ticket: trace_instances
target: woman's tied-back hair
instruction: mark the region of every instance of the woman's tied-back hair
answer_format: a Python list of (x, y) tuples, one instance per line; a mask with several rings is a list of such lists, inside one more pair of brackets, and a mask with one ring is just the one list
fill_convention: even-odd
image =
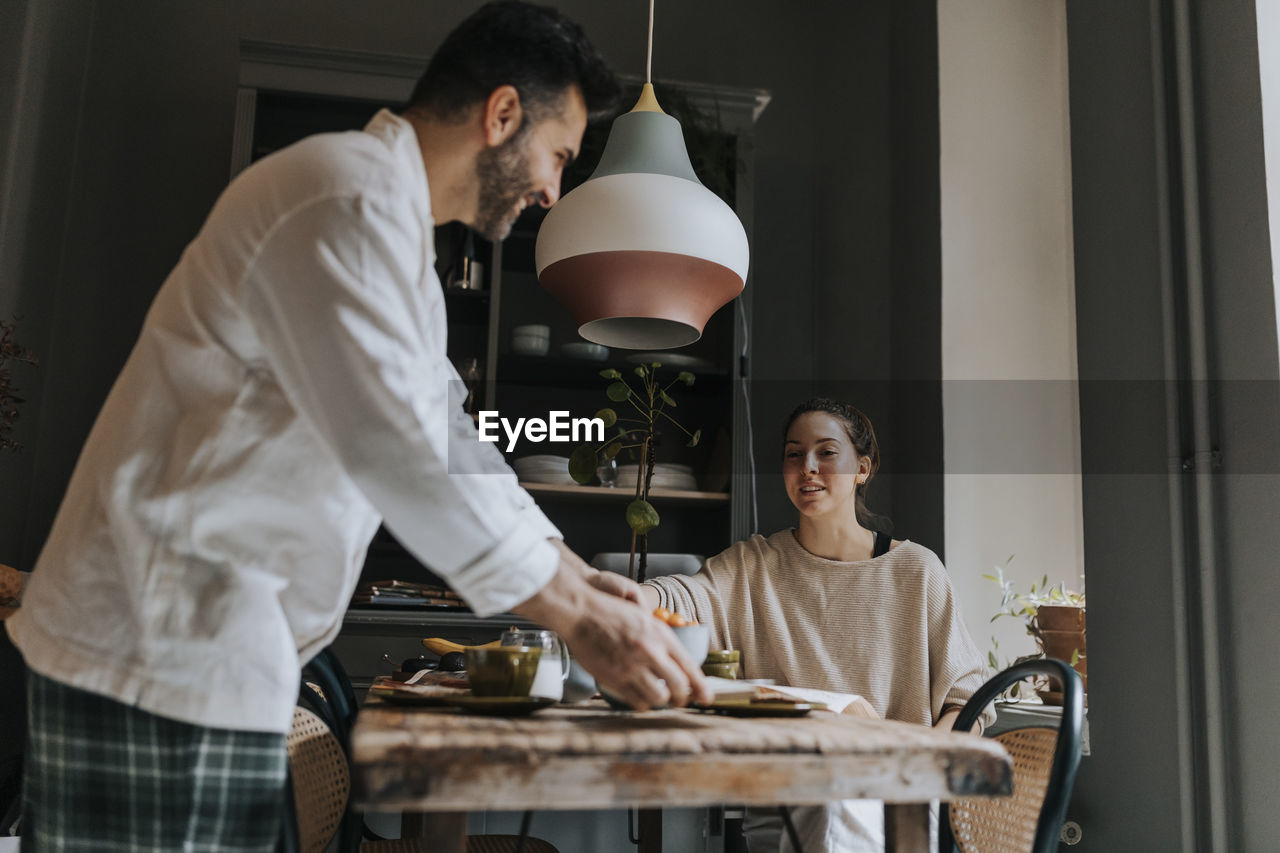
[(859, 456), (869, 460), (869, 469), (866, 480), (855, 487), (855, 509), (858, 522), (869, 529), (888, 532), (892, 525), (888, 518), (868, 511), (865, 502), (866, 489), (878, 470), (880, 463), (880, 450), (872, 423), (866, 415), (851, 405), (823, 397), (816, 397), (803, 402), (793, 410), (786, 422), (783, 432), (783, 443), (791, 427), (800, 416), (812, 412), (821, 412), (831, 416), (841, 423), (853, 447)]
[(444, 121), (460, 120), (467, 111), (504, 84), (516, 87), (524, 113), (523, 130), (559, 111), (566, 91), (574, 85), (582, 92), (589, 118), (597, 118), (613, 110), (620, 90), (613, 72), (579, 26), (556, 9), (512, 0), (501, 0), (484, 5), (453, 30), (435, 52), (411, 97), (406, 109)]

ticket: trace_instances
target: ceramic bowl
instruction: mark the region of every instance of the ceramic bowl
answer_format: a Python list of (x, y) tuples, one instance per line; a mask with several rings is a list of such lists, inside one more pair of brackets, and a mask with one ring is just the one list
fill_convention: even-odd
[(564, 681), (563, 696), (562, 701), (566, 703), (575, 703), (585, 701), (593, 697), (598, 690), (594, 678), (580, 665), (576, 659), (571, 658), (568, 678)]
[(514, 353), (522, 355), (540, 356), (548, 354), (550, 342), (550, 327), (542, 324), (515, 326), (511, 331), (511, 348)]
[(549, 350), (549, 338), (532, 335), (516, 334), (512, 336), (511, 347), (513, 352), (520, 355), (535, 356), (542, 356), (547, 354)]
[(595, 343), (579, 341), (562, 344), (560, 350), (564, 356), (577, 359), (594, 360), (604, 360), (608, 358), (610, 348)]
[(740, 650), (718, 650), (710, 651), (703, 662), (701, 668), (705, 675), (729, 679), (738, 679), (740, 674)]
[(701, 624), (690, 624), (671, 628), (679, 641), (696, 665), (701, 665), (705, 660), (708, 654), (710, 635), (708, 626)]

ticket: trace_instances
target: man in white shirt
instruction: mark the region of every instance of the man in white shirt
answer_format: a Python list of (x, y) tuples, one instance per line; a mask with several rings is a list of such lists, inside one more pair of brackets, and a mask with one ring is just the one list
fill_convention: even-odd
[(336, 636), (369, 542), (380, 522), (482, 615), (512, 610), (563, 634), (583, 666), (637, 708), (706, 697), (701, 673), (664, 626), (642, 609), (634, 583), (589, 568), (567, 548), (490, 444), (480, 443), (459, 402), (461, 383), (445, 355), (446, 322), (432, 239), (434, 224), (457, 220), (500, 240), (524, 206), (556, 202), (562, 169), (577, 153), (588, 115), (607, 109), (617, 92), (613, 75), (576, 25), (554, 10), (506, 2), (484, 6), (449, 35), (435, 54), (403, 116), (381, 111), (362, 132), (314, 136), (251, 166), (228, 187), (156, 297), (133, 351), (90, 434), (17, 616), (6, 624), (29, 666), (30, 747), (25, 782), (24, 838), (58, 850), (271, 850), (279, 830), (285, 769), (284, 739), (297, 695), (299, 667)]

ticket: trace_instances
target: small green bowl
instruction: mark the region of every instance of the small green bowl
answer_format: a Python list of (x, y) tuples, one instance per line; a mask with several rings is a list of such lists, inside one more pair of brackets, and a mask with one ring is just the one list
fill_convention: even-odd
[(734, 649), (730, 650), (715, 650), (709, 651), (702, 666), (702, 671), (709, 676), (731, 679), (736, 679), (740, 677), (740, 650)]
[(727, 663), (704, 663), (701, 668), (703, 673), (708, 676), (729, 679), (737, 679), (739, 676), (739, 663), (735, 662)]
[(741, 659), (741, 650), (733, 649), (727, 650), (714, 650), (708, 651), (704, 663), (739, 663)]

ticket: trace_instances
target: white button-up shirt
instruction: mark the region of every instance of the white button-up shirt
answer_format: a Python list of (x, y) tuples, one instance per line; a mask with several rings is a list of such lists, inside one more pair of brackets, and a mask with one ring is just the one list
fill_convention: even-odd
[(460, 404), (465, 391), (446, 355), (446, 318), (441, 287), (434, 270), (433, 224), (426, 174), (412, 125), (384, 110), (363, 131), (312, 137), (253, 165), (230, 184), (156, 297), (133, 351), (93, 427), (10, 632), (34, 671), (164, 716), (204, 726), (286, 732), (296, 699), (299, 664), (332, 641), (358, 578), (367, 547), (380, 522), (482, 615), (501, 612), (533, 596), (555, 573), (559, 556), (547, 537), (559, 536), (490, 444), (481, 443)]

